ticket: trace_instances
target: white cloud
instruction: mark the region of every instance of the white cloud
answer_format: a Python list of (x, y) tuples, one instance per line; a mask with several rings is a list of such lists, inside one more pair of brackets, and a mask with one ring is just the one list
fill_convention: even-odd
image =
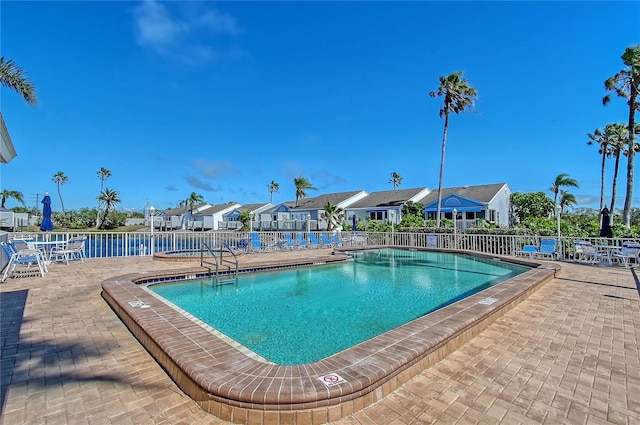
[(155, 1), (145, 1), (134, 10), (137, 41), (143, 46), (152, 48), (160, 53), (177, 43), (189, 31), (186, 23), (181, 22), (170, 16), (169, 12), (165, 6)]
[(156, 54), (172, 60), (177, 60), (188, 63), (200, 63), (223, 59), (236, 59), (250, 56), (246, 51), (234, 44), (234, 39), (244, 31), (233, 16), (206, 6), (198, 2), (181, 3), (177, 2), (162, 3), (155, 0), (145, 0), (137, 7), (133, 11), (136, 40), (140, 46), (153, 50)]
[(203, 27), (219, 33), (226, 34), (233, 36), (237, 36), (244, 31), (238, 24), (234, 17), (214, 9), (209, 9), (199, 16), (196, 22), (200, 24)]

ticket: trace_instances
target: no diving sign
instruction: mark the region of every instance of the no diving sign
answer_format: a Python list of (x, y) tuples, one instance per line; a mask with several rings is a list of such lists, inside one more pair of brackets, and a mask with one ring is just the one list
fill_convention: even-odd
[(344, 382), (346, 382), (347, 381), (337, 374), (333, 373), (332, 373), (333, 374), (329, 374), (322, 376), (318, 378), (323, 382), (325, 386), (329, 387), (340, 384)]

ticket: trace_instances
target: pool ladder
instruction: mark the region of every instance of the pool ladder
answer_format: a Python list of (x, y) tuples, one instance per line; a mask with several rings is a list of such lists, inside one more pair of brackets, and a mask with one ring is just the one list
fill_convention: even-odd
[[(210, 248), (208, 244), (204, 243), (201, 245), (200, 258), (201, 267), (206, 267), (210, 269), (215, 268), (215, 273), (213, 278), (216, 285), (232, 283), (237, 283), (238, 267), (238, 260), (236, 255), (226, 242), (220, 246), (219, 255), (217, 255), (215, 251)], [(214, 259), (214, 262), (207, 261), (204, 256), (205, 252), (209, 252)], [(227, 252), (233, 256), (233, 260), (228, 259), (227, 260), (223, 254)], [(220, 269), (226, 262), (227, 267), (226, 273), (222, 273)]]

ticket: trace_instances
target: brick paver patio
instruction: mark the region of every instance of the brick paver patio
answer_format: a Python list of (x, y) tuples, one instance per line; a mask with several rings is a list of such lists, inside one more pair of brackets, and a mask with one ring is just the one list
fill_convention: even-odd
[[(629, 269), (561, 263), (562, 268), (557, 276), (471, 341), (376, 404), (336, 422), (341, 425), (364, 424), (566, 424), (640, 424), (640, 297), (634, 274)], [(52, 265), (46, 277), (11, 279), (0, 285), (1, 343), (1, 361), (0, 424), (222, 424), (227, 423), (204, 412), (175, 385), (114, 314), (100, 295), (100, 283), (108, 277), (129, 273), (176, 268), (176, 263), (157, 262), (143, 256)], [(267, 258), (268, 254), (251, 254), (251, 258)]]

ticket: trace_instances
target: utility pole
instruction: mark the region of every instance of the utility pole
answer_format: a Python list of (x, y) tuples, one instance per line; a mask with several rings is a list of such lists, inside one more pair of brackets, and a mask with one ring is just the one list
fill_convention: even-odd
[(39, 209), (39, 205), (38, 207), (39, 201), (39, 193), (36, 193), (35, 196), (35, 211), (36, 211), (35, 215), (38, 216), (40, 215), (38, 213)]

